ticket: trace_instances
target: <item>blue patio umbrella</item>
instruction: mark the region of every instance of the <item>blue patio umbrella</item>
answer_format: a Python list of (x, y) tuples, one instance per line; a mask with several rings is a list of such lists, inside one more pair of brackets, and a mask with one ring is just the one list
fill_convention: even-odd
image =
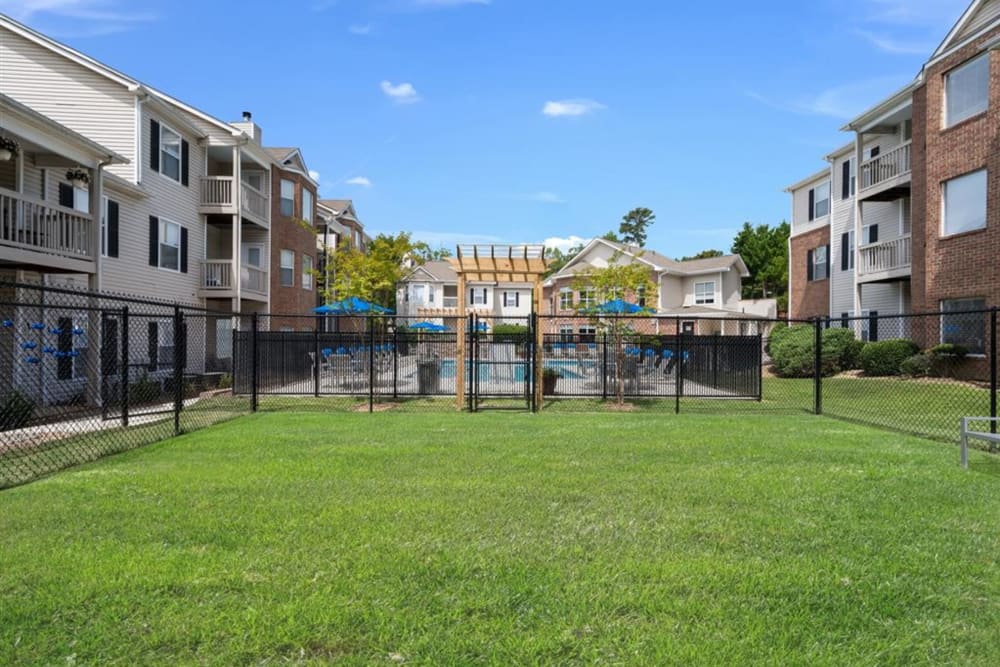
[(352, 296), (345, 299), (314, 308), (313, 312), (321, 314), (344, 315), (377, 314), (392, 314), (391, 310), (376, 304), (357, 297)]
[(409, 329), (413, 330), (431, 332), (443, 332), (448, 330), (448, 327), (444, 325), (426, 321), (424, 322), (419, 322), (408, 327)]
[(633, 314), (646, 311), (645, 307), (619, 299), (615, 299), (599, 305), (592, 309), (595, 312), (603, 314)]
[(476, 325), (476, 330), (480, 332), (484, 332), (488, 330), (489, 326), (486, 322), (482, 321), (479, 321)]

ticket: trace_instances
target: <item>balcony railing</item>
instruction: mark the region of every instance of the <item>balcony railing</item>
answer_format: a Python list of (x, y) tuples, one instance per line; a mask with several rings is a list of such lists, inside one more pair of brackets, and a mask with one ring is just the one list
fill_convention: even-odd
[(906, 235), (898, 238), (859, 247), (860, 261), (860, 275), (883, 274), (909, 268), (911, 264), (911, 235)]
[[(231, 260), (208, 260), (203, 263), (203, 278), (202, 287), (206, 290), (231, 291), (233, 287), (233, 269)], [(242, 265), (241, 270), (241, 278), (240, 282), (241, 290), (262, 295), (267, 295), (268, 277), (268, 272), (259, 268), (246, 265)]]
[(20, 193), (0, 188), (0, 244), (81, 260), (92, 260), (95, 256), (91, 235), (93, 221), (89, 214), (32, 198)]
[(458, 297), (443, 297), (442, 302), (442, 308), (458, 308)]
[(861, 191), (876, 187), (890, 180), (909, 174), (911, 170), (911, 142), (909, 141), (885, 153), (862, 163), (861, 168)]
[[(218, 209), (233, 210), (235, 206), (234, 195), (234, 178), (229, 176), (203, 176), (201, 180), (201, 202), (202, 206)], [(240, 182), (240, 188), (242, 213), (247, 213), (256, 218), (266, 222), (269, 218), (268, 214), (269, 200), (267, 195), (245, 182)]]

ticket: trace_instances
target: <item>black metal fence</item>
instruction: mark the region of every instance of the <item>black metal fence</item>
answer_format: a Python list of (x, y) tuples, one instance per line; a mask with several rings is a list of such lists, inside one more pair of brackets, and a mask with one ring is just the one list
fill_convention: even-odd
[(997, 310), (984, 310), (908, 315), (872, 315), (789, 323), (749, 317), (549, 317), (545, 316), (444, 318), (294, 316), (232, 313), (48, 286), (0, 284), (0, 487), (21, 483), (46, 473), (259, 410), (467, 410), (508, 409), (546, 411), (600, 410), (621, 403), (626, 408), (670, 413), (821, 414), (955, 443), (961, 417), (997, 416)]
[(201, 428), (251, 411), (250, 401), (231, 392), (233, 315), (192, 307), (42, 285), (0, 283), (0, 488), (21, 483), (53, 471)]

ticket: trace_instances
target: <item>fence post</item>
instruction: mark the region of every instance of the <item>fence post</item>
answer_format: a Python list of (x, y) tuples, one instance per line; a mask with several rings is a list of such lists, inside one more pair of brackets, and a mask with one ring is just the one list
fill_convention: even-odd
[(991, 433), (997, 433), (997, 405), (998, 383), (997, 344), (998, 309), (995, 306), (991, 311), (990, 319), (991, 327), (990, 358), (991, 396), (991, 417), (995, 420), (991, 422)]
[(185, 340), (182, 334), (183, 330), (183, 315), (179, 306), (174, 305), (173, 337), (174, 345), (173, 355), (174, 377), (174, 432), (175, 436), (180, 434), (180, 416), (183, 406), (183, 380), (184, 370), (183, 365)]
[[(528, 344), (528, 350), (526, 368), (526, 376), (527, 388), (530, 395), (530, 412), (537, 413), (539, 409), (536, 393), (536, 384), (537, 380), (535, 367), (537, 350), (537, 336), (539, 324), (537, 311), (532, 313), (529, 319)], [(540, 351), (544, 354), (544, 345)]]
[(602, 400), (607, 400), (607, 374), (608, 376), (607, 359), (608, 350), (607, 341), (607, 333), (602, 331), (602, 347), (601, 364)]
[(398, 322), (393, 318), (392, 329), (392, 344), (391, 351), (393, 363), (393, 398), (398, 399), (398, 361), (399, 357), (398, 352)]
[(814, 412), (818, 415), (822, 415), (822, 318), (818, 317), (815, 320), (814, 343)]
[(314, 397), (319, 397), (320, 389), (320, 369), (322, 361), (320, 354), (320, 338), (319, 334), (320, 322), (320, 316), (317, 316), (314, 326), (314, 353), (313, 358), (314, 392)]
[(258, 314), (254, 311), (251, 318), (251, 404), (252, 412), (257, 412), (258, 408), (258, 402), (259, 366), (258, 362), (259, 330)]
[[(763, 359), (764, 343), (763, 333), (758, 330), (756, 354), (758, 365), (758, 373), (757, 377), (758, 383), (758, 389), (757, 402), (762, 402), (763, 392), (763, 371), (764, 363)], [(758, 327), (761, 325), (758, 322)]]
[(128, 427), (129, 423), (129, 402), (130, 398), (129, 375), (130, 368), (129, 349), (129, 307), (125, 305), (122, 310), (121, 343), (121, 366), (120, 370), (121, 378), (121, 418), (123, 427)]
[(675, 414), (680, 414), (680, 401), (683, 388), (682, 371), (683, 367), (682, 324), (678, 316), (675, 320), (676, 331), (675, 342)]
[(374, 413), (374, 395), (375, 373), (375, 340), (374, 319), (370, 314), (366, 319), (368, 330), (369, 383), (369, 413)]

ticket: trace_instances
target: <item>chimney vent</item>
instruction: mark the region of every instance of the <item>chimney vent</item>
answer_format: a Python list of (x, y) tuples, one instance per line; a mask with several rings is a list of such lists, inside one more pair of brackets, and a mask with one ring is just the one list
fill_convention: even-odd
[(252, 117), (252, 113), (249, 111), (244, 111), (242, 112), (243, 120), (247, 122), (251, 121)]

